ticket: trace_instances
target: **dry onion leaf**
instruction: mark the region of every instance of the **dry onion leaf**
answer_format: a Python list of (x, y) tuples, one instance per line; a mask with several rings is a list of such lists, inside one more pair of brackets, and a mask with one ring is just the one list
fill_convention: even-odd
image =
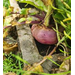
[(3, 48), (4, 52), (8, 52), (6, 53), (17, 50), (17, 45), (18, 47), (17, 43), (13, 44), (8, 44), (5, 40), (3, 43)]

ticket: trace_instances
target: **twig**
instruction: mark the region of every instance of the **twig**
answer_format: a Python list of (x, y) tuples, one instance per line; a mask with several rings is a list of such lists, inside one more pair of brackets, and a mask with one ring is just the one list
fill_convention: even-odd
[[(48, 56), (49, 57), (53, 54), (58, 46), (56, 45), (53, 50), (52, 50)], [(36, 65), (40, 65), (48, 59), (46, 58), (44, 59), (40, 62)]]
[(49, 45), (47, 52), (46, 53), (46, 57), (49, 51), (50, 47)]

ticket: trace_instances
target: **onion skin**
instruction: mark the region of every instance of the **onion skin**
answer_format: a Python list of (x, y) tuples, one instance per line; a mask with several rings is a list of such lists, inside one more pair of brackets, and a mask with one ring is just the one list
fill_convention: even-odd
[(50, 44), (48, 45), (56, 44), (58, 42), (56, 32), (54, 30), (47, 28), (43, 26), (38, 26), (37, 24), (33, 24), (35, 25), (32, 25), (31, 30), (33, 37), (39, 42), (43, 44)]

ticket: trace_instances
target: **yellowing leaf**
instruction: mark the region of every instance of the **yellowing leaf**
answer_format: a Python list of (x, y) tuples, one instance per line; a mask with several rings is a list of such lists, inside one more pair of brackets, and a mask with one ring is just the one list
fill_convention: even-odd
[(50, 0), (42, 0), (42, 1), (47, 7), (50, 3)]
[(42, 66), (41, 65), (37, 65), (36, 63), (32, 65), (34, 66), (29, 69), (28, 70), (28, 71), (39, 72), (44, 72)]
[(34, 64), (33, 67), (29, 68), (28, 71), (39, 72), (44, 72), (42, 66), (40, 65), (37, 66), (37, 64)]
[(9, 73), (5, 73), (2, 75), (16, 75), (16, 74), (12, 72), (7, 72)]
[(62, 21), (64, 22), (71, 21), (71, 17), (69, 18), (67, 18)]
[(3, 17), (6, 16), (7, 11), (5, 7), (3, 7)]
[(3, 41), (3, 48), (4, 52), (8, 52), (6, 53), (17, 50), (17, 43), (13, 44), (9, 44), (5, 41)]
[[(39, 74), (39, 72), (43, 73), (44, 72), (42, 66), (41, 65), (37, 65), (35, 62), (32, 67), (31, 65), (30, 67), (30, 65), (23, 67), (25, 68), (23, 69), (28, 71), (28, 75), (29, 75), (33, 72), (34, 74), (34, 72), (38, 72)], [(25, 73), (24, 75), (26, 75)]]
[(18, 22), (22, 22), (26, 20), (26, 18), (20, 18)]
[(4, 26), (6, 26), (10, 25), (10, 23), (13, 19), (13, 17), (11, 16), (6, 16), (4, 22)]
[(8, 30), (7, 30), (3, 32), (3, 38), (5, 38), (8, 34)]
[(64, 31), (64, 35), (70, 39), (71, 41), (71, 37)]
[(71, 70), (71, 59), (66, 59), (68, 60), (64, 60), (60, 66), (59, 69), (61, 71), (67, 71)]
[(15, 18), (11, 23), (12, 27), (13, 26), (19, 25), (19, 24)]

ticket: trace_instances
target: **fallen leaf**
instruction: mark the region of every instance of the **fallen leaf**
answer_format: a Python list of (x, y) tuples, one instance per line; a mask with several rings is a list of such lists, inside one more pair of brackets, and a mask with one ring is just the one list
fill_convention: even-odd
[(16, 75), (18, 74), (11, 72), (7, 72), (9, 73), (5, 73), (2, 75)]
[[(41, 65), (37, 65), (37, 63), (34, 63), (33, 66), (28, 65), (30, 66), (25, 66), (23, 70), (31, 71), (29, 73), (30, 75), (33, 71), (34, 74), (34, 72), (38, 72), (39, 74), (39, 72), (43, 73), (44, 71)], [(26, 75), (25, 73), (24, 75)]]
[(39, 72), (44, 72), (42, 66), (41, 65), (37, 65), (35, 62), (33, 65), (34, 66), (29, 69), (28, 70), (28, 71)]
[(42, 0), (42, 1), (47, 7), (50, 3), (49, 2), (49, 0)]
[(7, 11), (5, 7), (3, 7), (3, 17), (6, 16)]
[[(57, 72), (57, 73), (66, 72), (71, 70), (71, 60), (70, 56), (68, 57), (66, 57), (60, 66), (58, 71)], [(69, 75), (71, 75), (70, 73)]]
[(17, 49), (17, 45), (18, 47), (17, 43), (13, 44), (9, 44), (5, 41), (3, 41), (3, 48), (4, 52), (8, 53), (12, 51), (16, 51)]
[(5, 31), (3, 34), (3, 38), (4, 38), (8, 35), (8, 31)]
[(66, 59), (68, 60), (64, 60), (61, 65), (59, 69), (61, 71), (67, 71), (71, 70), (71, 59)]

